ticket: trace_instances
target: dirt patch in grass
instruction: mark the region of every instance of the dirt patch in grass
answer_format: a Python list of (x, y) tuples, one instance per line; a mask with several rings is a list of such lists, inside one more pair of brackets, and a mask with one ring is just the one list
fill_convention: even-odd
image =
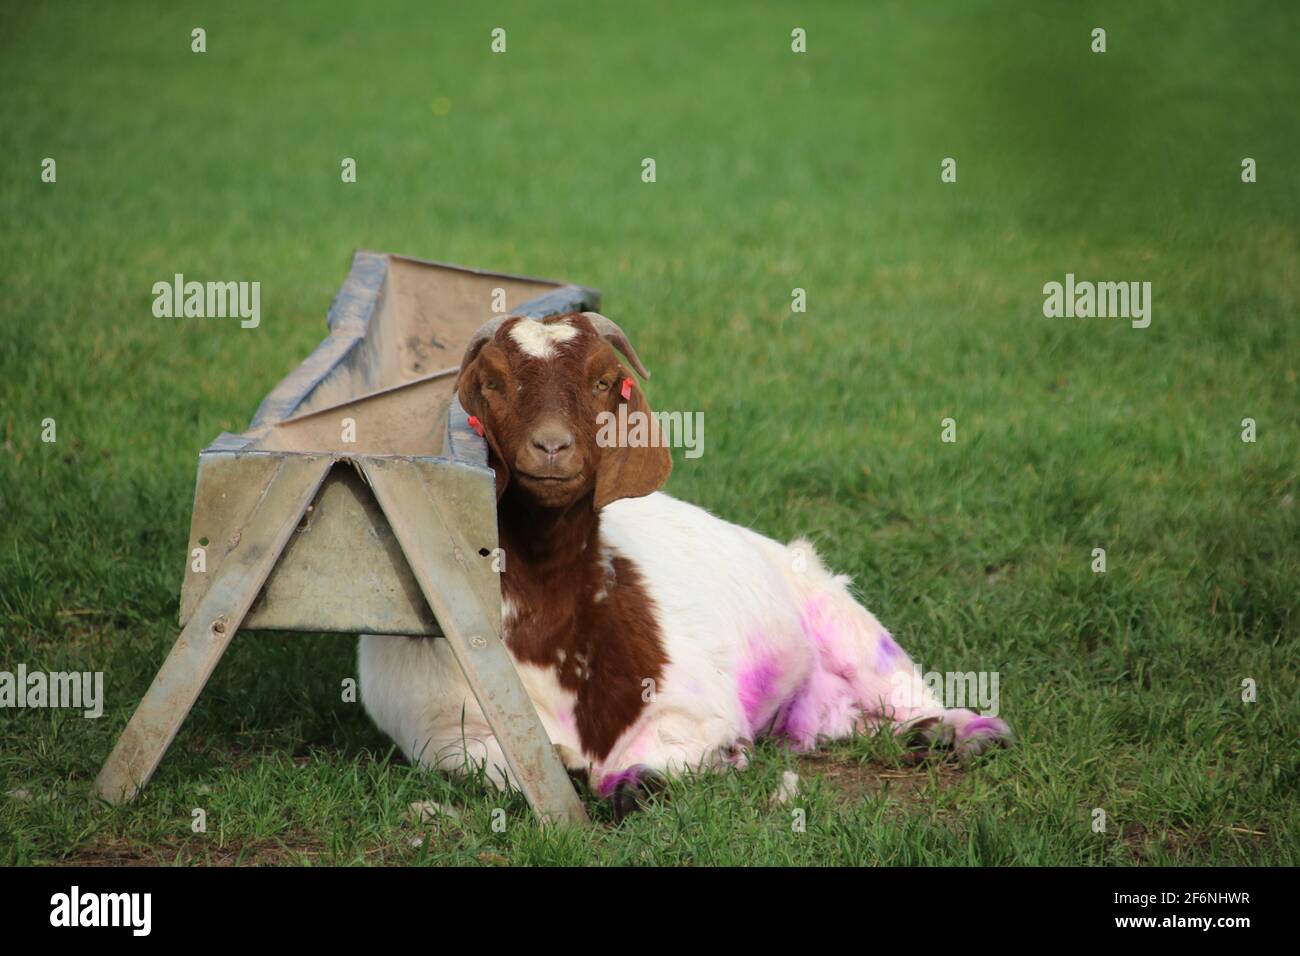
[(849, 756), (832, 753), (812, 753), (799, 756), (798, 771), (801, 776), (817, 777), (835, 793), (839, 803), (857, 803), (885, 792), (904, 807), (924, 801), (933, 784), (943, 791), (954, 789), (964, 776), (964, 770), (954, 762), (935, 762), (913, 767), (894, 767), (862, 762)]
[(174, 864), (216, 866), (289, 866), (301, 864), (304, 857), (313, 862), (321, 862), (326, 854), (325, 843), (305, 836), (284, 840), (267, 840), (214, 847), (210, 842), (168, 841), (149, 843), (112, 838), (87, 847), (79, 848), (59, 863), (63, 865), (120, 867), (169, 865)]
[[(1183, 825), (1171, 824), (1159, 827), (1138, 822), (1123, 825), (1117, 845), (1128, 854), (1134, 863), (1162, 863), (1166, 857), (1179, 862), (1183, 857), (1197, 858), (1209, 852), (1216, 835), (1210, 830)], [(1248, 826), (1225, 826), (1220, 829), (1243, 844), (1243, 855), (1248, 858), (1252, 847), (1266, 848), (1272, 838), (1267, 831)]]

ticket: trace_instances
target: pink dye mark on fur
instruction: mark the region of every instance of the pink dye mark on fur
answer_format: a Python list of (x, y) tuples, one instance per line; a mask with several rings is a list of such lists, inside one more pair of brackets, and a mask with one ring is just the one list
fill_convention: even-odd
[(807, 677), (779, 709), (772, 723), (772, 735), (781, 739), (793, 750), (808, 750), (815, 747), (819, 736), (842, 737), (854, 732), (859, 722), (861, 711), (858, 689), (860, 677), (853, 649), (852, 630), (854, 622), (833, 614), (828, 599), (820, 595), (809, 600), (804, 609), (802, 624), (805, 636), (817, 652), (813, 667)]
[(626, 783), (630, 786), (635, 786), (640, 778), (640, 772), (636, 766), (628, 769), (602, 777), (597, 786), (597, 792), (600, 797), (608, 799), (622, 784)]
[(830, 622), (826, 620), (827, 616), (827, 598), (823, 595), (817, 595), (808, 600), (804, 607), (801, 621), (804, 633), (812, 643), (820, 649), (827, 645), (831, 636), (830, 631)]
[(957, 736), (962, 739), (968, 738), (977, 734), (999, 737), (1010, 735), (1009, 726), (999, 718), (979, 716), (969, 720), (957, 729)]
[(818, 727), (818, 697), (816, 684), (818, 675), (814, 673), (800, 686), (778, 712), (772, 724), (771, 736), (783, 741), (789, 748), (797, 751), (810, 750), (815, 747)]
[(646, 723), (620, 750), (619, 762), (635, 765), (646, 760), (653, 751), (662, 744), (657, 724), (653, 723)]
[(748, 724), (752, 731), (758, 726), (759, 722), (769, 715), (778, 703), (777, 696), (781, 673), (776, 659), (772, 655), (768, 654), (761, 657), (740, 672), (738, 680), (738, 689), (739, 697)]
[(818, 651), (818, 667), (852, 685), (858, 678), (858, 669), (862, 662), (858, 660), (849, 637), (853, 626), (852, 622), (833, 615), (828, 599), (824, 596), (818, 596), (809, 600), (804, 609), (802, 624), (805, 635)]
[(877, 673), (887, 674), (897, 670), (906, 659), (906, 654), (887, 631), (881, 631), (877, 651), (875, 666)]

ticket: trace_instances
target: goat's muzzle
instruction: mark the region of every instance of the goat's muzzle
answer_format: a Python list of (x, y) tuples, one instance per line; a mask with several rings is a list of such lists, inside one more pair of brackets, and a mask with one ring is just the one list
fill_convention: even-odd
[(581, 456), (577, 453), (574, 433), (557, 419), (541, 423), (532, 429), (516, 454), (513, 469), (518, 478), (527, 484), (534, 495), (544, 499), (570, 495), (575, 485), (583, 479)]

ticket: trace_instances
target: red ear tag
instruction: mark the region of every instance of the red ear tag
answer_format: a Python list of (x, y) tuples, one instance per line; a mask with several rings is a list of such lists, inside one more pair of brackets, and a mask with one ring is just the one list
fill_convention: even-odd
[(630, 376), (623, 379), (621, 387), (621, 395), (624, 400), (630, 399), (633, 388), (633, 380)]
[(484, 437), (484, 429), (482, 423), (476, 416), (470, 415), (468, 418), (468, 422), (471, 427), (480, 437)]

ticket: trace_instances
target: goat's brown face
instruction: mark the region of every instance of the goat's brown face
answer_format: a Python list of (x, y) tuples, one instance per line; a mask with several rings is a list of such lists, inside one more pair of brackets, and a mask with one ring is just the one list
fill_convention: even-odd
[(591, 494), (596, 510), (616, 499), (648, 494), (662, 485), (671, 470), (671, 456), (663, 447), (600, 447), (597, 441), (601, 412), (618, 413), (620, 404), (648, 415), (650, 410), (634, 380), (628, 398), (623, 398), (624, 381), (632, 378), (611, 345), (615, 345), (646, 375), (628, 341), (612, 322), (594, 313), (573, 313), (542, 320), (512, 318), (485, 326), (464, 356), (457, 386), (462, 407), (482, 423), (496, 473), (498, 498), (510, 488), (544, 508), (565, 508)]

